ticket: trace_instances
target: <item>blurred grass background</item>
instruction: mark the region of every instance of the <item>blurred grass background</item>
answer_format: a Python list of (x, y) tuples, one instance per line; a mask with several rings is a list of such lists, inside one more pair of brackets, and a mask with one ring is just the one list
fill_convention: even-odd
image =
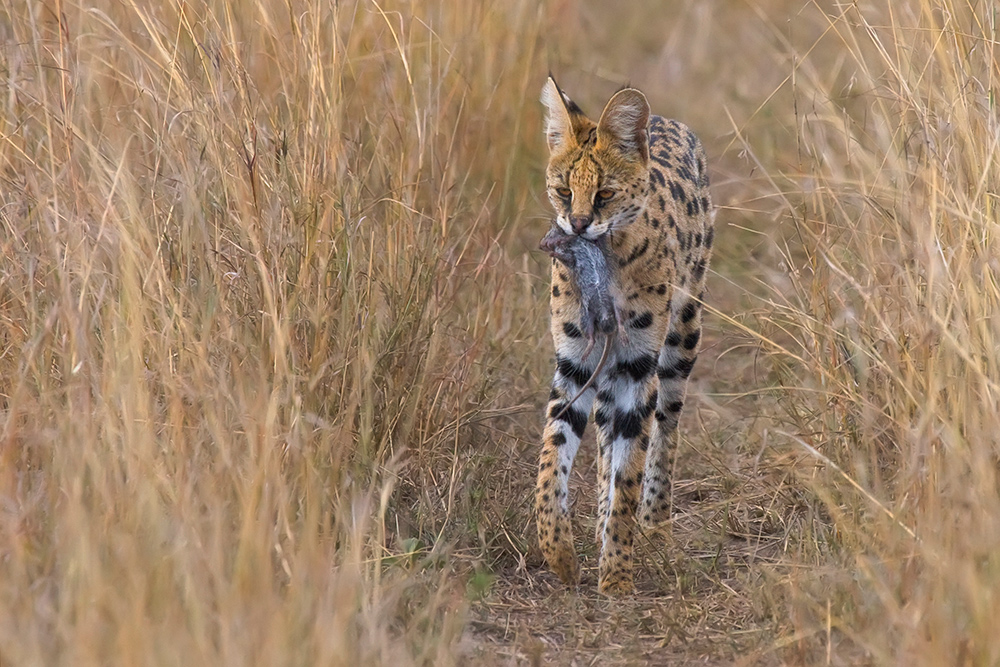
[[(998, 235), (998, 9), (974, 0), (838, 3), (712, 0), (644, 3), (612, 10), (594, 2), (237, 2), (29, 2), (0, 4), (0, 415), (0, 664), (426, 664), (713, 659), (724, 664), (996, 664), (1000, 573)], [(690, 124), (708, 145), (719, 217), (706, 341), (682, 427), (673, 540), (648, 542), (638, 599), (618, 603), (564, 591), (544, 572), (533, 539), (530, 492), (552, 355), (547, 333), (547, 262), (533, 250), (547, 226), (538, 92), (548, 69), (592, 116), (625, 81), (645, 90), (655, 111)], [(578, 521), (587, 525), (592, 472), (584, 452), (574, 484)]]

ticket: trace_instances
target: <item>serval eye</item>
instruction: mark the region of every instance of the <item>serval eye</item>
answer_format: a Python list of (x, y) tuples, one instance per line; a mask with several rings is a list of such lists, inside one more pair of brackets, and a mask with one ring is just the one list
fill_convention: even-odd
[(597, 192), (597, 200), (602, 202), (607, 201), (611, 199), (615, 196), (615, 191), (608, 189), (602, 189)]
[(572, 195), (571, 189), (563, 187), (555, 188), (559, 197), (566, 199), (570, 198)]

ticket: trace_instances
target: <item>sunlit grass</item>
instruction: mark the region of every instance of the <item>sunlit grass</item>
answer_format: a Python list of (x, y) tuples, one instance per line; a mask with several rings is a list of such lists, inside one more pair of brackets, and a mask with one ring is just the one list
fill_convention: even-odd
[(997, 575), (996, 544), (1000, 529), (997, 477), (1000, 322), (997, 274), (1000, 173), (995, 158), (1000, 137), (996, 101), (1000, 72), (997, 59), (996, 8), (983, 4), (913, 2), (864, 12), (853, 6), (829, 17), (830, 35), (843, 51), (841, 73), (833, 77), (804, 59), (796, 82), (801, 169), (781, 171), (781, 181), (803, 189), (787, 199), (786, 212), (802, 242), (787, 260), (793, 271), (790, 291), (772, 296), (778, 305), (763, 326), (794, 338), (796, 356), (780, 355), (782, 365), (798, 384), (818, 389), (794, 406), (795, 441), (840, 465), (810, 482), (832, 516), (837, 538), (827, 547), (831, 580), (794, 582), (808, 592), (810, 610), (799, 631), (825, 633), (829, 624), (879, 662), (992, 664), (1000, 658), (995, 643), (983, 630), (994, 625), (1000, 611), (992, 594)]
[[(519, 143), (507, 140), (503, 161), (494, 160), (488, 141), (522, 113), (491, 98), (522, 90), (530, 57), (508, 30), (538, 31), (540, 16), (525, 6), (492, 9), (484, 2), (450, 14), (437, 7), (321, 3), (295, 10), (281, 3), (64, 6), (59, 16), (40, 4), (9, 6), (4, 22), (6, 96), (0, 162), (3, 178), (3, 427), (0, 662), (18, 664), (254, 663), (353, 664), (447, 661), (460, 631), (465, 588), (452, 566), (441, 569), (457, 517), (443, 506), (466, 502), (464, 462), (452, 453), (474, 447), (477, 421), (517, 407), (497, 399), (510, 384), (491, 380), (508, 349), (497, 346), (498, 332), (523, 330), (536, 285), (510, 276), (494, 241), (506, 226), (494, 209), (522, 206), (528, 192), (504, 180)], [(481, 283), (513, 297), (502, 307), (482, 294)], [(508, 46), (484, 58), (477, 47), (483, 38)]]
[[(708, 333), (732, 347), (705, 349), (695, 377), (712, 390), (686, 414), (683, 464), (711, 470), (712, 480), (680, 479), (681, 492), (703, 496), (704, 526), (695, 511), (677, 517), (679, 539), (645, 563), (663, 589), (669, 638), (683, 636), (681, 619), (705, 625), (699, 595), (749, 599), (721, 620), (764, 618), (769, 631), (753, 644), (761, 662), (995, 664), (1000, 496), (997, 488), (1000, 321), (997, 10), (987, 3), (758, 4), (702, 3), (619, 12), (573, 3), (317, 3), (301, 6), (261, 0), (233, 3), (9, 3), (0, 8), (0, 412), (0, 664), (445, 664), (491, 657), (470, 647), (469, 609), (502, 595), (556, 612), (523, 577), (540, 569), (530, 513), (533, 456), (550, 369), (544, 260), (531, 252), (548, 222), (538, 192), (544, 157), (536, 97), (549, 67), (590, 113), (626, 79), (647, 91), (655, 110), (692, 124), (708, 145), (720, 214)], [(750, 564), (737, 590), (717, 557), (722, 533), (773, 549)], [(646, 627), (639, 613), (620, 622)]]

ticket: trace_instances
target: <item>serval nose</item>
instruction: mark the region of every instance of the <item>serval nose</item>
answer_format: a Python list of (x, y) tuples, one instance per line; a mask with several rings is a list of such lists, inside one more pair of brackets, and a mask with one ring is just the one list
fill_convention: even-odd
[(590, 216), (570, 216), (570, 225), (576, 235), (582, 234), (591, 223), (593, 218)]

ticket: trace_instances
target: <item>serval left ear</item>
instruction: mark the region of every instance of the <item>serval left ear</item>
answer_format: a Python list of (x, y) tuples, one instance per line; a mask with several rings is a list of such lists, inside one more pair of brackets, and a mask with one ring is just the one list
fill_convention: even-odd
[(547, 109), (545, 130), (550, 153), (555, 153), (577, 142), (577, 136), (584, 122), (588, 122), (580, 108), (559, 88), (552, 75), (550, 74), (542, 90), (541, 101)]
[(629, 159), (646, 163), (649, 158), (649, 149), (648, 128), (650, 111), (647, 99), (641, 91), (631, 88), (625, 88), (617, 93), (609, 100), (598, 124), (597, 135), (597, 149), (616, 149)]

